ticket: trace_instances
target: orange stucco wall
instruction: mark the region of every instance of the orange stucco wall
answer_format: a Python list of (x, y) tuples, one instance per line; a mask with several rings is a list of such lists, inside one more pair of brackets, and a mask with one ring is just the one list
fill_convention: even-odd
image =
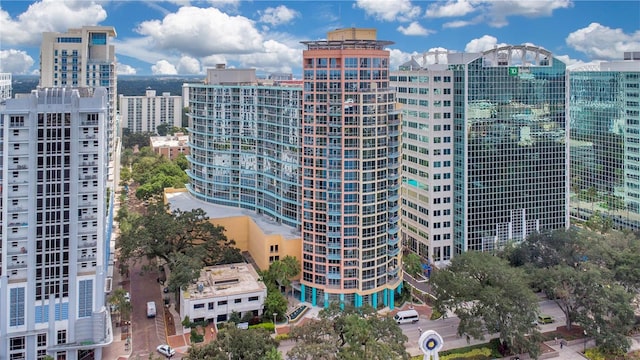
[(289, 239), (285, 239), (281, 234), (265, 234), (259, 226), (248, 216), (239, 216), (235, 217), (210, 219), (213, 224), (224, 227), (227, 238), (236, 241), (236, 247), (243, 251), (248, 251), (261, 270), (268, 269), (270, 262), (270, 257), (278, 256), (281, 259), (288, 255), (295, 257), (300, 261), (301, 253), (301, 238)]
[[(292, 239), (285, 239), (281, 234), (265, 234), (259, 226), (248, 216), (235, 216), (224, 218), (209, 218), (211, 223), (224, 227), (227, 238), (235, 241), (236, 247), (242, 251), (248, 251), (261, 270), (268, 269), (270, 262), (270, 257), (278, 256), (281, 259), (288, 255), (296, 257), (301, 264), (301, 251), (302, 241), (300, 237)], [(165, 188), (165, 193), (185, 192), (186, 189)], [(165, 203), (168, 202), (165, 195)]]

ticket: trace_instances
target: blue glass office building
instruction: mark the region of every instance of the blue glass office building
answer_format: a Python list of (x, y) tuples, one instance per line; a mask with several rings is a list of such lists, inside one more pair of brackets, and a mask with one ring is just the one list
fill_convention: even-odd
[(587, 220), (597, 213), (602, 217), (610, 219), (612, 226), (629, 228), (635, 230), (640, 229), (640, 52), (629, 52), (624, 54), (624, 60), (584, 65), (570, 71), (570, 114), (571, 194), (571, 216), (581, 220)]
[(453, 70), (454, 142), (454, 197), (453, 201), (454, 229), (454, 247), (456, 253), (471, 250), (489, 251), (510, 241), (521, 241), (534, 231), (568, 227), (568, 154), (566, 113), (567, 109), (567, 73), (565, 64), (553, 57), (551, 53), (541, 48), (523, 45), (501, 47), (478, 54), (448, 54), (449, 69)]

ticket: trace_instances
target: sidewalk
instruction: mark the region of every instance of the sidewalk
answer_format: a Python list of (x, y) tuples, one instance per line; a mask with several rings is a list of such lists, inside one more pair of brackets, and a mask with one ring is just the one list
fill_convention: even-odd
[[(122, 339), (122, 327), (116, 326), (115, 317), (112, 317), (113, 341), (110, 345), (104, 348), (102, 354), (104, 359), (112, 359), (116, 360), (127, 359), (130, 357), (132, 350), (131, 342), (127, 346), (127, 339)], [(122, 279), (116, 262), (114, 268), (112, 282), (112, 292), (116, 289), (122, 287), (121, 283)], [(133, 339), (133, 335), (130, 330), (129, 335), (132, 343)], [(130, 325), (128, 329), (131, 329)]]

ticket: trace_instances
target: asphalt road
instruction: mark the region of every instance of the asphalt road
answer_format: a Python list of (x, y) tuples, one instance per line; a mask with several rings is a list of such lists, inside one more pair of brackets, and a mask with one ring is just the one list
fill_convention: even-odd
[[(158, 271), (151, 271), (141, 274), (142, 267), (146, 260), (143, 260), (130, 267), (130, 290), (132, 306), (132, 344), (133, 346), (131, 358), (147, 358), (150, 353), (156, 354), (156, 346), (166, 343), (166, 336), (162, 310), (163, 303), (160, 288), (157, 283)], [(147, 318), (146, 309), (146, 304), (150, 301), (155, 301), (157, 310), (159, 315), (154, 318)]]
[[(417, 323), (405, 324), (399, 325), (408, 339), (405, 345), (409, 354), (416, 355), (422, 354), (419, 349), (418, 344), (418, 340), (422, 332), (428, 330), (435, 330), (443, 339), (443, 350), (447, 350), (467, 346), (467, 342), (465, 338), (458, 337), (457, 330), (459, 322), (459, 318), (452, 316), (446, 318), (437, 320), (430, 320), (422, 316)], [(552, 324), (538, 325), (539, 332), (546, 332), (554, 330), (558, 326), (564, 325), (565, 319), (564, 315), (555, 302), (541, 297), (539, 304), (539, 312), (544, 314), (551, 315), (555, 320)], [(296, 343), (292, 341), (282, 341), (278, 349), (284, 356)], [(483, 343), (494, 337), (486, 333), (485, 340), (471, 340), (471, 344)]]

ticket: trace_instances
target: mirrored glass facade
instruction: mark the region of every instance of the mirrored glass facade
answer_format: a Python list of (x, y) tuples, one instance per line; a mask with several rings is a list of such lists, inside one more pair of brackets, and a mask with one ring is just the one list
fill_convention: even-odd
[(454, 54), (449, 56), (449, 67), (454, 73), (454, 244), (456, 253), (469, 250), (489, 251), (511, 240), (520, 241), (533, 232), (545, 229), (556, 229), (568, 226), (567, 168), (568, 162), (566, 107), (566, 66), (544, 49), (528, 46), (508, 46), (491, 50), (475, 56), (471, 54)]
[(570, 113), (571, 195), (571, 216), (585, 221), (596, 213), (612, 220), (612, 226), (640, 229), (640, 60), (627, 60), (629, 61), (606, 62), (577, 69), (570, 72)]

